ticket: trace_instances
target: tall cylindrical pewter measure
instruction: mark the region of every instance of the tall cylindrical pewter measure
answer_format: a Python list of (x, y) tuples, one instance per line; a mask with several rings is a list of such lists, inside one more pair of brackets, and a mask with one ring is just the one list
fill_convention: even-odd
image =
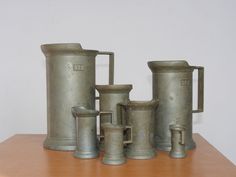
[[(185, 143), (186, 143), (185, 149), (192, 149), (196, 147), (195, 143), (192, 138), (192, 112), (203, 112), (203, 102), (204, 72), (204, 68), (200, 66), (190, 66), (186, 61), (180, 60), (174, 61), (152, 61), (148, 62), (148, 65), (151, 70), (153, 74), (153, 99), (159, 99), (160, 103), (156, 113), (155, 142), (157, 149), (169, 151), (171, 147), (171, 137), (169, 127), (169, 125), (174, 124), (179, 124), (183, 125), (186, 129)], [(194, 69), (198, 69), (198, 109), (193, 111), (192, 108), (192, 74)]]
[(62, 44), (47, 44), (40, 46), (46, 58), (47, 91), (47, 137), (44, 143), (44, 148), (55, 150), (75, 150), (76, 142), (75, 120), (71, 112), (71, 108), (74, 106), (83, 106), (89, 109), (95, 109), (95, 57), (98, 55), (109, 55), (109, 84), (113, 84), (114, 72), (113, 73), (114, 65), (114, 54), (111, 52), (101, 52), (94, 50), (84, 50), (79, 43), (66, 43)]
[(96, 117), (99, 113), (98, 111), (94, 110), (90, 110), (83, 107), (73, 107), (72, 109), (72, 113), (76, 120), (76, 134), (77, 142), (76, 140), (77, 145), (75, 150), (74, 155), (77, 158), (84, 158), (82, 159), (94, 158), (98, 157), (99, 151), (97, 145), (98, 145), (97, 141), (96, 124)]
[[(121, 125), (123, 121), (121, 120), (122, 116), (119, 114), (121, 113), (119, 107), (117, 107), (117, 104), (120, 103), (127, 103), (129, 99), (129, 92), (131, 91), (132, 87), (132, 85), (126, 84), (122, 85), (97, 85), (95, 86), (97, 90), (99, 93), (99, 102), (100, 112), (110, 112), (111, 114), (101, 114), (100, 117), (100, 123), (101, 125), (104, 123), (112, 122), (112, 124), (116, 124)], [(104, 139), (102, 138), (100, 138), (100, 146), (99, 144), (100, 150), (102, 150), (104, 149)], [(103, 137), (103, 134), (102, 125), (101, 128), (100, 132)]]
[(155, 112), (157, 108), (158, 104), (158, 100), (152, 100), (150, 101), (130, 101), (126, 104), (120, 104), (125, 110), (125, 112), (126, 124), (131, 127), (132, 127), (132, 143), (128, 144), (126, 148), (126, 155), (128, 158), (137, 159), (148, 159), (153, 158), (156, 154), (156, 150), (154, 144), (154, 128)]

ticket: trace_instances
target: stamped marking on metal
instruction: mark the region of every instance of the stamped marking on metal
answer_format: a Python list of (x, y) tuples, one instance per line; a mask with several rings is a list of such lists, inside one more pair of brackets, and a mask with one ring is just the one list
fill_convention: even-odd
[(181, 79), (180, 84), (182, 86), (190, 86), (191, 85), (191, 81), (188, 79)]
[(84, 71), (84, 65), (80, 64), (73, 64), (73, 71)]

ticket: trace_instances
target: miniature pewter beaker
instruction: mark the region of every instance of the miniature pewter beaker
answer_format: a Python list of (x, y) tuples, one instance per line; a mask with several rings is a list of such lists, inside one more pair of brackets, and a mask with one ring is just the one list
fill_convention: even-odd
[(185, 144), (185, 130), (184, 126), (175, 124), (176, 125), (170, 125), (171, 137), (171, 149), (170, 154), (169, 152), (170, 157), (175, 158), (182, 158), (186, 157)]
[[(105, 139), (104, 146), (104, 156), (102, 160), (102, 161), (104, 164), (113, 165), (120, 165), (126, 162), (126, 159), (124, 155), (124, 144), (127, 144), (132, 142), (132, 140), (124, 141), (124, 133), (125, 127), (121, 125), (114, 125), (110, 123), (105, 123), (101, 125), (104, 131), (104, 141)], [(126, 128), (130, 128), (131, 130), (131, 126)], [(132, 129), (130, 132), (131, 132), (132, 135)]]
[[(171, 137), (169, 129), (169, 125), (174, 124), (178, 124), (185, 125), (186, 130), (185, 143), (186, 143), (185, 148), (188, 149), (192, 149), (196, 147), (195, 143), (192, 138), (192, 112), (203, 112), (203, 102), (204, 72), (204, 68), (199, 66), (190, 66), (186, 61), (182, 60), (177, 60), (175, 61), (152, 61), (148, 62), (148, 65), (151, 70), (153, 74), (153, 99), (159, 99), (160, 103), (158, 108), (156, 112), (155, 129), (155, 145), (158, 149), (162, 150), (169, 151), (171, 147)], [(198, 110), (192, 110), (192, 77), (194, 69), (198, 69)]]
[(128, 158), (137, 159), (148, 159), (153, 158), (156, 154), (156, 150), (154, 146), (154, 126), (155, 112), (157, 108), (158, 104), (158, 100), (152, 100), (150, 101), (130, 101), (126, 104), (121, 104), (123, 108), (124, 106), (126, 120), (127, 125), (132, 127), (132, 143), (127, 145), (126, 150), (126, 155)]
[[(100, 123), (101, 125), (104, 123), (112, 122), (112, 124), (117, 124), (121, 125), (123, 121), (122, 122), (119, 109), (117, 106), (118, 103), (127, 103), (129, 99), (129, 92), (131, 91), (132, 87), (132, 85), (125, 84), (127, 85), (97, 85), (95, 86), (96, 88), (99, 93), (99, 98), (98, 96), (99, 102), (100, 112), (105, 114), (101, 114), (100, 117)], [(99, 147), (101, 151), (102, 150), (104, 149), (104, 139), (102, 138), (104, 134), (102, 129), (102, 127), (100, 131), (101, 135)], [(107, 114), (103, 113), (106, 112), (107, 112)]]
[(76, 120), (76, 140), (77, 144), (76, 149), (74, 153), (74, 157), (79, 158), (87, 159), (90, 158), (95, 158), (98, 156), (99, 152), (97, 146), (97, 142), (96, 123), (96, 117), (99, 113), (98, 111), (94, 110), (90, 110), (83, 107), (73, 107), (72, 109), (72, 113), (74, 116)]
[(85, 107), (89, 109), (95, 109), (95, 57), (98, 55), (109, 55), (109, 84), (113, 84), (114, 72), (114, 54), (111, 52), (100, 52), (96, 50), (84, 50), (79, 43), (63, 43), (61, 44), (46, 44), (41, 46), (42, 51), (46, 57), (47, 94), (47, 137), (44, 143), (44, 148), (55, 150), (75, 150), (76, 144), (76, 139), (75, 120), (71, 113), (71, 108), (76, 105)]

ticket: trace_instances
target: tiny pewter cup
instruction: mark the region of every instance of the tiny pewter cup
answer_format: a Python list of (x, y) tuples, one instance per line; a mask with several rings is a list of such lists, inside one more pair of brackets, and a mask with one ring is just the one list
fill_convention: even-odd
[(170, 125), (171, 137), (171, 149), (170, 154), (169, 152), (170, 157), (175, 158), (184, 158), (186, 157), (185, 144), (185, 127), (181, 125), (176, 124), (174, 125)]
[(126, 104), (120, 104), (125, 110), (126, 124), (132, 127), (132, 143), (127, 145), (126, 150), (126, 155), (128, 158), (135, 159), (148, 159), (153, 158), (156, 154), (156, 150), (154, 146), (154, 128), (155, 122), (154, 124), (155, 112), (156, 111), (158, 104), (158, 100), (152, 100), (150, 101), (130, 101)]
[[(126, 159), (124, 153), (124, 144), (127, 144), (132, 142), (132, 140), (124, 141), (124, 133), (125, 127), (121, 125), (114, 125), (110, 123), (105, 123), (101, 125), (104, 131), (104, 156), (102, 160), (103, 163), (109, 165), (120, 165), (125, 163), (126, 161)], [(128, 127), (126, 128), (130, 128), (132, 127)], [(132, 129), (131, 132), (132, 134)]]
[(98, 157), (99, 153), (97, 146), (97, 142), (96, 125), (96, 117), (99, 113), (98, 111), (94, 110), (87, 109), (83, 107), (73, 107), (72, 109), (72, 113), (76, 120), (76, 149), (74, 153), (74, 157), (79, 158), (85, 159), (94, 158)]

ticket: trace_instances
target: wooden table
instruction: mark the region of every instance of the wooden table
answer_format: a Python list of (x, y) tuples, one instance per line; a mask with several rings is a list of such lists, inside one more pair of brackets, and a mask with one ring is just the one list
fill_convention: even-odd
[(99, 159), (85, 160), (76, 159), (72, 156), (72, 152), (63, 152), (46, 150), (41, 146), (46, 135), (27, 135), (16, 135), (5, 141), (0, 144), (0, 177), (97, 177), (95, 176), (102, 177), (236, 177), (236, 167), (219, 152), (198, 134), (194, 134), (194, 138), (197, 144), (197, 149), (188, 152), (188, 157), (184, 159), (173, 159), (169, 158), (168, 153), (159, 151), (157, 157), (151, 160), (128, 160), (126, 164), (119, 166), (113, 166), (103, 165), (101, 162), (101, 156)]

